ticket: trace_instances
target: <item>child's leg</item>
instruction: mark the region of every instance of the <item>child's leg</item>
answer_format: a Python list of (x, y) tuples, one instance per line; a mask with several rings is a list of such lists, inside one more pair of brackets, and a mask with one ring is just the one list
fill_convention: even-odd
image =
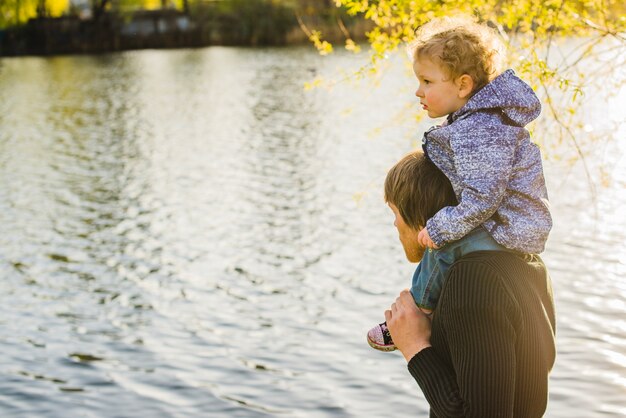
[[(411, 293), (419, 309), (427, 315), (431, 315), (438, 301), (446, 276), (451, 265), (466, 254), (477, 251), (509, 251), (496, 242), (483, 227), (479, 227), (461, 239), (449, 244), (438, 250), (427, 250), (414, 273), (412, 282)], [(368, 335), (368, 342), (372, 347), (382, 351), (392, 351), (396, 349), (385, 323), (384, 322), (369, 330)]]
[(472, 231), (464, 237), (454, 242), (448, 244), (436, 252), (436, 257), (440, 267), (446, 275), (450, 266), (457, 260), (470, 253), (478, 251), (511, 251), (506, 248), (495, 241), (491, 235), (481, 226)]
[[(424, 283), (417, 279), (423, 276), (431, 274), (430, 268), (436, 264), (430, 251), (427, 251), (423, 258), (417, 266), (413, 276), (413, 284), (411, 292), (415, 301), (418, 306), (425, 314), (430, 315), (435, 304), (431, 306), (428, 293), (422, 289), (430, 288), (425, 278)], [(388, 330), (386, 321), (370, 329), (367, 334), (367, 340), (370, 346), (381, 351), (392, 351), (397, 349)], [(420, 284), (416, 286), (416, 281), (419, 281)]]
[(437, 250), (427, 250), (414, 275), (411, 291), (418, 307), (432, 311), (436, 306), (447, 275), (450, 268), (457, 260), (470, 253), (478, 251), (507, 251), (507, 249), (496, 242), (483, 227), (478, 227), (467, 235), (459, 240), (449, 244)]
[(429, 314), (433, 311), (437, 303), (443, 283), (444, 277), (439, 261), (435, 256), (437, 250), (428, 249), (424, 254), (414, 273), (412, 281), (412, 285), (410, 290), (416, 304), (424, 313)]

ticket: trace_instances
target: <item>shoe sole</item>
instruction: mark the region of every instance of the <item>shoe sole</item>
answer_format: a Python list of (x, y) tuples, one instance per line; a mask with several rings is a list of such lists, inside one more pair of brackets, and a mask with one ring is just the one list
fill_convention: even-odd
[(397, 346), (393, 345), (384, 346), (386, 345), (380, 345), (370, 339), (368, 334), (367, 339), (367, 341), (370, 346), (375, 349), (381, 351), (385, 352), (389, 352), (397, 350)]

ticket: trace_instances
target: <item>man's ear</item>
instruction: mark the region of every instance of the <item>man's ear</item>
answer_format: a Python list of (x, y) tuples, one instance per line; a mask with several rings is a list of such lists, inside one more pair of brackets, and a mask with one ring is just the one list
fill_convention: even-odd
[(463, 74), (457, 78), (456, 82), (458, 89), (458, 94), (460, 99), (467, 99), (472, 92), (474, 88), (474, 82), (471, 76), (467, 74)]

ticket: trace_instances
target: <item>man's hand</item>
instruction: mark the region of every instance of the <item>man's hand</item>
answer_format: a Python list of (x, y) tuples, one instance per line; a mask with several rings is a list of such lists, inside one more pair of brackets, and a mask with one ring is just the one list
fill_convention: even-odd
[(424, 227), (419, 233), (418, 236), (418, 243), (424, 247), (435, 249), (440, 248), (433, 242), (428, 233), (427, 228)]
[(430, 347), (431, 323), (429, 318), (422, 312), (418, 309), (412, 296), (408, 290), (403, 290), (398, 297), (389, 310), (385, 311), (385, 318), (395, 346), (401, 351), (408, 363), (415, 354), (425, 348)]

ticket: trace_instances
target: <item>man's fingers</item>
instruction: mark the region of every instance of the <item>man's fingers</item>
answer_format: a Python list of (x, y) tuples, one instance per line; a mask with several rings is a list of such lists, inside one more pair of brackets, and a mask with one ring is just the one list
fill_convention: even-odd
[(407, 290), (404, 290), (404, 292), (403, 290), (398, 298), (406, 302), (407, 301), (414, 302), (411, 293)]
[(392, 316), (392, 314), (390, 310), (386, 310), (384, 313), (385, 319), (387, 322), (391, 320)]
[(408, 290), (403, 290), (400, 294), (397, 300), (398, 305), (401, 306), (402, 310), (407, 312), (409, 311), (413, 311), (417, 310), (417, 305), (416, 307), (415, 301), (412, 295)]

